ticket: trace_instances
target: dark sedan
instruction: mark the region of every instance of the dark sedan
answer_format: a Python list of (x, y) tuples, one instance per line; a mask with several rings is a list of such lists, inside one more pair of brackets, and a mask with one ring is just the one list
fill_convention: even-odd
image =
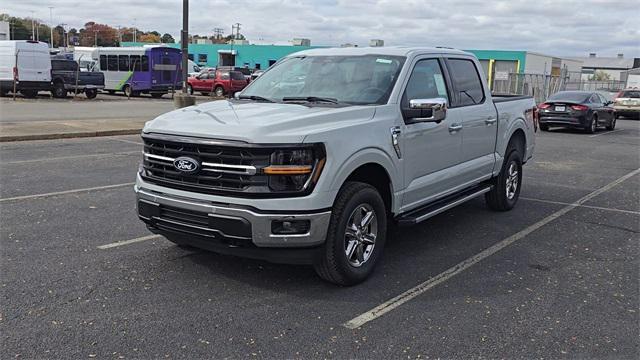
[(610, 106), (612, 102), (606, 99), (600, 94), (596, 92), (580, 91), (562, 91), (553, 95), (545, 102), (538, 106), (539, 114), (539, 121), (540, 129), (547, 132), (551, 126), (555, 126), (568, 127), (582, 129), (588, 133), (594, 133), (599, 126), (605, 126), (607, 130), (613, 130), (616, 124), (616, 120), (614, 116), (614, 109)]

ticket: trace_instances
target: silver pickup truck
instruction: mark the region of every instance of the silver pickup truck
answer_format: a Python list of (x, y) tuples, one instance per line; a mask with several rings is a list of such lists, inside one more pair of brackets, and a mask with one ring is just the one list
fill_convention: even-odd
[(177, 244), (270, 261), (313, 265), (321, 278), (340, 285), (352, 285), (367, 279), (382, 255), (390, 225), (412, 225), (483, 194), (490, 209), (504, 211), (515, 207), (522, 183), (522, 165), (532, 157), (535, 142), (534, 101), (531, 97), (492, 98), (477, 58), (466, 52), (443, 48), (330, 48), (302, 51), (283, 58), (231, 100), (214, 101), (169, 112), (149, 121), (143, 128), (144, 152), (135, 187), (139, 217), (150, 230)]

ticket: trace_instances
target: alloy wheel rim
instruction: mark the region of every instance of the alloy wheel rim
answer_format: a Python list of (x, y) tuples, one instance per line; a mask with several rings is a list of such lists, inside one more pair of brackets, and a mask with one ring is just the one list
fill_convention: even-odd
[(594, 118), (592, 122), (592, 130), (595, 132), (597, 128), (597, 118)]
[(519, 182), (518, 175), (519, 175), (517, 165), (515, 162), (511, 162), (509, 166), (507, 175), (506, 184), (506, 195), (509, 200), (513, 199), (515, 197), (518, 187)]
[(371, 257), (375, 246), (378, 233), (378, 226), (376, 214), (371, 205), (365, 203), (357, 206), (350, 215), (346, 225), (344, 242), (345, 244), (344, 248), (346, 257), (350, 265), (355, 267), (359, 267), (366, 263)]

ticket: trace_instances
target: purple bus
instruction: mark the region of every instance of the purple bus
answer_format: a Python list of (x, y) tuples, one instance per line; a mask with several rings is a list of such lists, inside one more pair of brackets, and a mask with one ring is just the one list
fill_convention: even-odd
[(181, 49), (162, 46), (146, 46), (144, 47), (116, 47), (92, 48), (91, 58), (97, 60), (94, 69), (104, 72), (105, 82), (105, 88), (110, 94), (120, 90), (128, 96), (136, 96), (142, 93), (147, 93), (156, 98), (175, 90), (181, 89), (180, 75), (181, 71)]

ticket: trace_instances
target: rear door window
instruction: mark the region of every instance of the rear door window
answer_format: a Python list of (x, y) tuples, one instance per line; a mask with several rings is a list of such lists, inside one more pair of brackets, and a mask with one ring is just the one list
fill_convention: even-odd
[(118, 59), (117, 55), (108, 55), (107, 59), (108, 61), (107, 71), (118, 71)]
[(481, 78), (473, 61), (466, 59), (459, 59), (449, 58), (447, 62), (451, 79), (455, 93), (453, 104), (455, 106), (467, 106), (484, 103), (485, 98), (484, 89), (482, 83)]
[(232, 80), (244, 80), (246, 79), (243, 73), (238, 71), (233, 71), (229, 73), (231, 74), (230, 75)]
[(128, 71), (130, 70), (129, 65), (129, 56), (127, 55), (119, 55), (118, 58), (118, 65), (119, 71)]

